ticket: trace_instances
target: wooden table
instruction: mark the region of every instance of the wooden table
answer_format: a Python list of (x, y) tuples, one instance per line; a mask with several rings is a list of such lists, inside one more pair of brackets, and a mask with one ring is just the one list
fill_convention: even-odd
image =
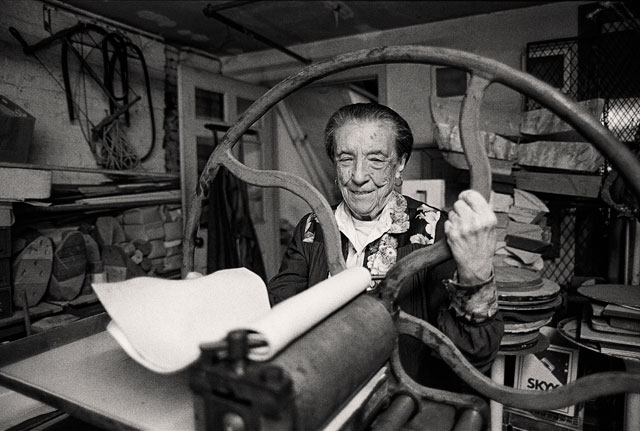
[(0, 383), (4, 386), (60, 409), (76, 417), (100, 427), (113, 429), (194, 430), (195, 426), (192, 394), (188, 384), (187, 372), (169, 375), (156, 374), (139, 365), (128, 356), (105, 330), (109, 318), (105, 313), (74, 322), (62, 328), (58, 328), (0, 346)]

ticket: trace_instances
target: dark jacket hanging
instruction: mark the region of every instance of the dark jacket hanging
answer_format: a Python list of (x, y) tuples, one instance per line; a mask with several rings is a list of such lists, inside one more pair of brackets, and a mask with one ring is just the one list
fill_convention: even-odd
[(215, 178), (211, 181), (209, 195), (208, 214), (207, 218), (208, 226), (207, 267), (209, 273), (222, 269), (242, 267), (246, 267), (266, 280), (266, 274), (257, 236), (250, 214), (249, 202), (246, 184), (240, 181), (225, 168), (221, 167)]

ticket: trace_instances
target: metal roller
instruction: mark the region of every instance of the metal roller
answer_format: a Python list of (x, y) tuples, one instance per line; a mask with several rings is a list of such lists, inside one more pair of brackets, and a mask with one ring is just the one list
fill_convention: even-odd
[(390, 315), (380, 301), (370, 296), (361, 295), (312, 330), (293, 344), (270, 363), (281, 367), (293, 381), (294, 401), (297, 413), (297, 429), (304, 430), (318, 429), (357, 391), (359, 387), (385, 364), (395, 345), (396, 331)]

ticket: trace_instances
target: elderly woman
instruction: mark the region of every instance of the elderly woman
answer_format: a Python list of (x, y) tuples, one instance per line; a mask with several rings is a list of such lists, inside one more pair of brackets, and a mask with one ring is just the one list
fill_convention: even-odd
[[(393, 110), (383, 105), (367, 103), (344, 106), (331, 116), (325, 130), (326, 150), (336, 169), (336, 178), (343, 200), (335, 209), (335, 217), (341, 234), (342, 248), (347, 267), (364, 266), (374, 275), (383, 275), (400, 259), (418, 248), (428, 246), (445, 236), (454, 259), (413, 276), (410, 293), (398, 303), (401, 309), (434, 325), (447, 335), (476, 367), (484, 372), (488, 370), (498, 349), (503, 330), (502, 321), (498, 314), (496, 288), (493, 280), (492, 259), (495, 247), (495, 232), (496, 218), (490, 206), (480, 194), (471, 190), (462, 192), (448, 214), (402, 195), (394, 189), (402, 183), (402, 173), (412, 152), (413, 137), (407, 122)], [(312, 213), (302, 218), (296, 228), (277, 275), (269, 283), (270, 301), (275, 304), (327, 278), (329, 273), (326, 259), (321, 227)], [(456, 379), (440, 361), (431, 357), (429, 351), (418, 341), (409, 337), (401, 337), (400, 350), (403, 365), (409, 374), (423, 384), (459, 391), (464, 387), (452, 384)]]

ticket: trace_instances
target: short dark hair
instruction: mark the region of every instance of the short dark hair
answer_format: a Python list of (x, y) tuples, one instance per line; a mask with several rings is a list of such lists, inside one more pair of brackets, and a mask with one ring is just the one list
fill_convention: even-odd
[(325, 145), (326, 151), (331, 161), (335, 162), (335, 134), (337, 129), (349, 121), (379, 121), (388, 122), (392, 126), (395, 136), (396, 150), (398, 157), (405, 155), (407, 162), (413, 149), (413, 136), (410, 128), (407, 122), (398, 113), (387, 106), (375, 103), (358, 103), (344, 106), (337, 110), (330, 118), (325, 129)]

